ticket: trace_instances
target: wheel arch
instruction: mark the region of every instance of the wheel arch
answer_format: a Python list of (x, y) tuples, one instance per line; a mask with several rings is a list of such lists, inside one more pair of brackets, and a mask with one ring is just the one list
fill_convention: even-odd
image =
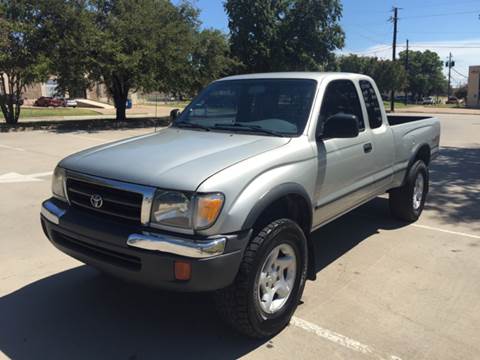
[(402, 186), (404, 184), (408, 176), (410, 170), (414, 163), (419, 160), (422, 160), (428, 168), (431, 160), (431, 149), (429, 145), (425, 143), (418, 147), (411, 157), (407, 166), (404, 178), (402, 182)]
[(307, 240), (308, 252), (308, 279), (315, 280), (315, 260), (314, 245), (310, 235), (312, 225), (313, 209), (311, 200), (305, 188), (296, 183), (284, 183), (273, 188), (258, 200), (249, 213), (243, 225), (242, 229), (254, 229), (254, 231), (258, 231), (271, 222), (280, 218), (288, 218), (296, 222), (303, 231)]

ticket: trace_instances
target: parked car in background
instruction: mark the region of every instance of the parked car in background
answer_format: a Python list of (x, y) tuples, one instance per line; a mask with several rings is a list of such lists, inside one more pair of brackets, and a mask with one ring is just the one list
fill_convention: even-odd
[(457, 105), (461, 103), (460, 102), (458, 98), (454, 96), (451, 96), (447, 99), (446, 104), (453, 104)]
[(63, 100), (64, 102), (63, 106), (66, 107), (71, 107), (76, 108), (78, 105), (77, 101), (74, 99), (65, 99)]
[(424, 97), (422, 101), (422, 105), (434, 105), (435, 103), (435, 101), (433, 97)]
[(43, 97), (43, 96), (39, 98), (34, 102), (34, 106), (43, 107), (57, 107), (64, 106), (64, 100), (58, 98), (48, 97)]

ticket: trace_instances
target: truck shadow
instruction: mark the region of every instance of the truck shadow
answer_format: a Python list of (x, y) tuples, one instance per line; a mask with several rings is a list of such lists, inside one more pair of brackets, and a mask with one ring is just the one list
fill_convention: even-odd
[[(132, 360), (150, 358), (204, 358), (213, 359), (238, 358), (260, 347), (266, 347), (265, 352), (275, 346), (275, 340), (253, 341), (236, 334), (218, 319), (211, 297), (207, 294), (191, 294), (169, 293), (125, 283), (101, 275), (84, 265), (34, 282), (10, 294), (0, 298), (0, 350), (8, 357), (15, 359), (77, 359), (108, 358)], [(480, 219), (479, 193), (480, 179), (480, 149), (458, 148), (442, 148), (441, 156), (431, 167), (431, 191), (426, 208), (445, 222), (467, 221), (472, 223)], [(320, 271), (381, 229), (395, 229), (407, 225), (391, 218), (388, 209), (388, 199), (380, 197), (312, 233), (315, 243), (316, 271)]]
[[(235, 333), (222, 323), (216, 314), (215, 307), (209, 294), (193, 294), (169, 293), (125, 283), (102, 275), (87, 266), (81, 266), (45, 278), (30, 284), (0, 299), (0, 350), (8, 357), (15, 359), (29, 358), (42, 359), (89, 359), (98, 358), (107, 359), (190, 358), (226, 359), (239, 357), (263, 346), (267, 352), (275, 345), (275, 339), (259, 341), (249, 340)], [(385, 199), (379, 198), (369, 204), (315, 232), (314, 236), (318, 238), (316, 250), (318, 272), (381, 228), (394, 228), (404, 225), (392, 221), (384, 209), (388, 206)], [(363, 216), (376, 217), (375, 221)]]
[(432, 163), (430, 171), (430, 192), (426, 206), (426, 210), (433, 211), (438, 218), (445, 223), (451, 223), (462, 222), (471, 224), (478, 227), (478, 222), (480, 219), (480, 147), (476, 148), (442, 147), (440, 151), (440, 156)]
[(166, 293), (121, 282), (100, 274), (85, 265), (34, 282), (0, 299), (0, 351), (11, 359), (122, 359), (129, 360), (159, 358), (167, 359), (172, 358), (180, 359), (201, 358), (214, 359), (237, 358), (262, 345), (264, 341), (251, 341), (235, 334), (218, 319), (209, 294)]
[(311, 234), (315, 244), (315, 263), (316, 271), (318, 272), (368, 238), (382, 230), (391, 230), (400, 228), (408, 225), (408, 223), (395, 220), (390, 214), (388, 202), (388, 197), (379, 197), (343, 216)]

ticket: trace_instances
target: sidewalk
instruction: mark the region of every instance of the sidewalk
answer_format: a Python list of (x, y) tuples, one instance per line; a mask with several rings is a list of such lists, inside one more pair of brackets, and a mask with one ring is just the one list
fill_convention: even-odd
[[(93, 110), (99, 113), (99, 115), (84, 115), (62, 116), (44, 116), (36, 117), (20, 118), (19, 124), (24, 123), (54, 121), (67, 121), (90, 120), (112, 120), (116, 118), (116, 109), (101, 109), (97, 108)], [(173, 107), (159, 106), (155, 110), (155, 106), (139, 105), (134, 107), (131, 109), (127, 109), (126, 114), (127, 119), (142, 118), (152, 118), (159, 117), (157, 118), (168, 116)]]
[(410, 106), (406, 107), (399, 108), (394, 112), (399, 113), (422, 113), (433, 114), (466, 115), (480, 115), (480, 109), (453, 108), (426, 107), (424, 106)]

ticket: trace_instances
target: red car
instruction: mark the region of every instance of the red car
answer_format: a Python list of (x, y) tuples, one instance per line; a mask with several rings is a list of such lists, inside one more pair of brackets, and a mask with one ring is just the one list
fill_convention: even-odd
[(459, 99), (457, 97), (453, 96), (451, 96), (451, 98), (450, 96), (446, 102), (446, 104), (452, 104), (459, 105), (460, 103)]
[(43, 97), (43, 96), (39, 98), (34, 102), (34, 106), (43, 107), (57, 107), (64, 106), (65, 104), (64, 100), (56, 98), (48, 97)]

